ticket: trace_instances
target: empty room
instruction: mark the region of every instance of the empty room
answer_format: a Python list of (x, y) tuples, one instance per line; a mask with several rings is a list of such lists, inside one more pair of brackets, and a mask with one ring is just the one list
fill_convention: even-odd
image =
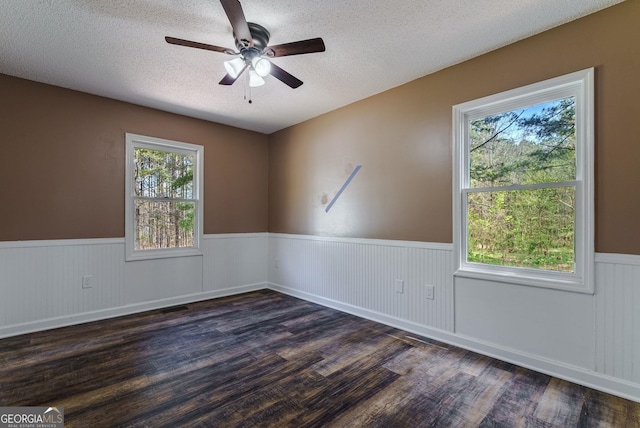
[(135, 427), (640, 427), (640, 103), (640, 3), (636, 0), (320, 1), (192, 0), (0, 1), (0, 426)]

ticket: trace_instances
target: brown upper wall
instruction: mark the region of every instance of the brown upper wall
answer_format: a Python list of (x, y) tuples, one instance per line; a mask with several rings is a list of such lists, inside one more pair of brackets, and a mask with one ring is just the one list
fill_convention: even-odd
[[(590, 67), (596, 68), (596, 251), (640, 255), (640, 229), (637, 218), (640, 211), (640, 119), (640, 1), (629, 1), (449, 68), (271, 135), (269, 153), (269, 232), (362, 237), (452, 243), (452, 105)], [(337, 192), (356, 165), (363, 167), (330, 211), (325, 213), (326, 202)]]
[(87, 94), (7, 76), (0, 75), (0, 231), (0, 241), (53, 239), (124, 237), (125, 132), (133, 133), (197, 144), (205, 146), (204, 169), (204, 233), (263, 232), (267, 230), (268, 158), (268, 136), (261, 134), (172, 114)]

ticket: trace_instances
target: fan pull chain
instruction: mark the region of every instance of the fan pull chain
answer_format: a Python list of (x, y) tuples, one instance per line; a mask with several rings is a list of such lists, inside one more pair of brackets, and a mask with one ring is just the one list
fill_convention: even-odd
[(245, 77), (244, 96), (244, 100), (247, 100), (247, 87), (248, 89), (248, 103), (252, 105), (251, 87), (249, 83), (250, 82), (249, 77), (249, 72), (245, 73)]

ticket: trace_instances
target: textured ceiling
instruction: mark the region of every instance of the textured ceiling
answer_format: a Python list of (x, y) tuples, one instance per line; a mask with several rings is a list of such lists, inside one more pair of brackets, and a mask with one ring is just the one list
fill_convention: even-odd
[(299, 89), (292, 89), (269, 75), (265, 86), (251, 89), (252, 105), (246, 101), (244, 79), (240, 79), (232, 86), (217, 85), (224, 74), (223, 62), (230, 58), (225, 54), (166, 44), (164, 35), (234, 48), (231, 28), (219, 0), (0, 0), (0, 73), (15, 76), (265, 133), (273, 132), (410, 81), (443, 68), (620, 2), (616, 0), (257, 0), (241, 0), (247, 20), (264, 26), (271, 32), (271, 45), (318, 37), (324, 38), (327, 52), (277, 58), (271, 61), (305, 82)]

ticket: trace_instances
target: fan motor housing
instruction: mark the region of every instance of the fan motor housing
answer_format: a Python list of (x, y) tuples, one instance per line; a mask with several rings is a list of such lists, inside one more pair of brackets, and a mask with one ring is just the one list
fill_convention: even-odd
[(240, 53), (244, 53), (245, 51), (250, 50), (258, 51), (258, 54), (261, 54), (262, 52), (268, 45), (270, 34), (268, 30), (262, 26), (256, 23), (248, 22), (249, 29), (253, 40), (253, 47), (250, 47), (248, 41), (243, 40), (239, 40), (234, 32), (235, 43), (237, 48)]

